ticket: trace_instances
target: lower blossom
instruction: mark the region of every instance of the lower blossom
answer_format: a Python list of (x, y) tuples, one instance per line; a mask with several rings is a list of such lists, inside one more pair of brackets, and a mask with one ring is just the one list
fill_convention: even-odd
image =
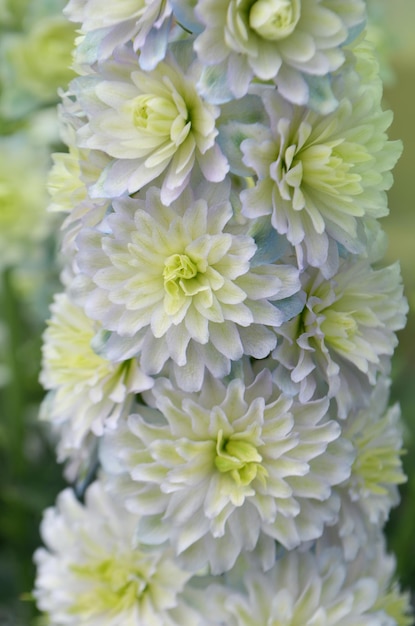
[(144, 394), (149, 406), (138, 405), (128, 420), (128, 427), (120, 428), (109, 440), (104, 465), (115, 455), (119, 464), (114, 484), (115, 492), (123, 493), (128, 509), (143, 516), (138, 531), (143, 542), (158, 544), (168, 540), (179, 557), (180, 562), (195, 571), (209, 564), (212, 574), (230, 570), (241, 552), (262, 545), (264, 552), (264, 568), (273, 563), (274, 539), (288, 549), (321, 536), (325, 524), (337, 521), (339, 501), (332, 488), (349, 477), (353, 454), (351, 446), (341, 438), (339, 425), (326, 419), (328, 403), (322, 400), (302, 405), (285, 396), (272, 384), (270, 373), (265, 369), (256, 379), (246, 383), (239, 377), (225, 383), (207, 377), (201, 393), (186, 393), (176, 388), (166, 379), (158, 379), (152, 392)]
[(34, 557), (37, 568), (34, 595), (41, 610), (47, 613), (54, 626), (121, 626), (198, 626), (200, 617), (182, 600), (181, 595), (191, 574), (183, 571), (173, 561), (171, 551), (163, 548), (150, 552), (143, 550), (137, 542), (136, 531), (136, 518), (121, 510), (119, 504), (107, 495), (102, 484), (96, 481), (87, 489), (84, 506), (77, 500), (72, 490), (68, 488), (59, 495), (56, 507), (46, 509), (41, 527), (41, 534), (46, 546), (37, 550)]

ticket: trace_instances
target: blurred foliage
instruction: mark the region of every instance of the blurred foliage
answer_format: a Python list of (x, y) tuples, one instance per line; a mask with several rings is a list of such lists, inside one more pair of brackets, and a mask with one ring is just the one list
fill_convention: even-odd
[(28, 626), (35, 611), (34, 602), (23, 601), (22, 594), (31, 590), (33, 583), (34, 569), (32, 563), (32, 553), (40, 543), (39, 527), (42, 511), (54, 501), (55, 495), (62, 487), (61, 468), (56, 466), (53, 445), (45, 428), (37, 420), (38, 406), (44, 394), (38, 383), (41, 335), (43, 326), (35, 310), (37, 304), (30, 298), (24, 298), (18, 289), (19, 279), (10, 268), (3, 272), (0, 296), (0, 307), (3, 322), (7, 329), (1, 336), (1, 350), (3, 370), (9, 376), (3, 376), (3, 385), (0, 389), (0, 465), (2, 469), (0, 478), (0, 626)]
[(56, 493), (63, 488), (62, 468), (56, 465), (54, 447), (47, 429), (38, 420), (38, 409), (44, 393), (38, 382), (41, 353), (41, 338), (52, 294), (59, 289), (56, 255), (58, 224), (56, 219), (47, 214), (46, 176), (51, 163), (50, 152), (63, 149), (58, 132), (56, 110), (58, 86), (65, 85), (74, 72), (68, 71), (75, 29), (65, 22), (61, 14), (66, 0), (0, 0), (0, 289), (0, 626), (27, 626), (35, 624), (36, 608), (30, 597), (34, 575), (32, 553), (40, 545), (39, 526), (43, 510), (54, 502)]
[(415, 2), (411, 0), (367, 0), (373, 12), (375, 25), (374, 39), (387, 30), (380, 56), (381, 65), (386, 59), (384, 105), (395, 113), (390, 133), (391, 138), (404, 140), (404, 152), (394, 171), (394, 184), (389, 193), (390, 214), (382, 223), (389, 240), (386, 262), (400, 260), (405, 290), (410, 306), (407, 325), (399, 334), (399, 345), (393, 358), (392, 369), (393, 384), (391, 402), (400, 402), (405, 432), (404, 446), (406, 451), (403, 461), (408, 480), (401, 488), (401, 503), (392, 513), (386, 529), (390, 550), (396, 554), (398, 565), (397, 576), (402, 587), (410, 591), (415, 605), (415, 537), (413, 531), (415, 519), (415, 391), (414, 387), (415, 365), (415, 274), (413, 270), (415, 259), (415, 247), (413, 243), (413, 234), (415, 230), (415, 212), (412, 205), (415, 194), (414, 160), (415, 154), (415, 124), (413, 115), (415, 94), (415, 39), (413, 35), (415, 22)]
[[(402, 138), (404, 143), (404, 152), (395, 169), (395, 183), (389, 194), (390, 216), (384, 220), (384, 226), (389, 238), (388, 261), (400, 260), (406, 293), (410, 306), (407, 326), (399, 335), (399, 344), (393, 360), (393, 378), (392, 399), (400, 402), (406, 431), (405, 442), (406, 454), (402, 460), (409, 480), (401, 489), (402, 501), (399, 507), (393, 511), (388, 528), (389, 546), (397, 554), (399, 575), (403, 586), (410, 589), (415, 597), (415, 537), (413, 531), (415, 519), (415, 391), (414, 387), (415, 369), (415, 274), (413, 270), (415, 259), (415, 248), (412, 235), (415, 231), (415, 214), (413, 203), (415, 192), (414, 160), (415, 154), (415, 127), (413, 114), (415, 93), (415, 48), (412, 55), (403, 61), (400, 54), (393, 65), (395, 75), (394, 84), (385, 90), (385, 100), (395, 114), (394, 122), (391, 131), (393, 138)], [(415, 24), (415, 11), (412, 23)]]

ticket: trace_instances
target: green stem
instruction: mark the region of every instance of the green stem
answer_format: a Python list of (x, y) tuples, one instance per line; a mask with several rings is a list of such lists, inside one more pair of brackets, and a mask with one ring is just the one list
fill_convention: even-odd
[(24, 467), (23, 445), (24, 441), (24, 411), (25, 391), (23, 381), (19, 351), (21, 347), (21, 336), (20, 319), (17, 300), (12, 281), (12, 270), (8, 268), (3, 271), (2, 282), (3, 301), (2, 306), (4, 320), (7, 330), (7, 336), (5, 360), (10, 373), (10, 379), (4, 390), (4, 421), (6, 425), (9, 444), (10, 462), (13, 473), (19, 475)]

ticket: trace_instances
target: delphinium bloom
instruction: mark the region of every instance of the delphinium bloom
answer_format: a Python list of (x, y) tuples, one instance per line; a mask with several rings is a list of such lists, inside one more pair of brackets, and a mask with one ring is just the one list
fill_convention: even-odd
[(336, 489), (342, 500), (338, 522), (330, 529), (328, 534), (336, 538), (342, 546), (347, 559), (355, 558), (356, 554), (366, 545), (370, 545), (374, 536), (388, 519), (391, 508), (399, 503), (398, 486), (406, 481), (402, 465), (402, 427), (399, 405), (388, 406), (390, 381), (381, 376), (369, 398), (368, 407), (360, 410), (352, 410), (345, 420), (342, 429), (342, 435), (353, 444), (355, 454), (350, 477)]
[(223, 181), (228, 169), (227, 163), (215, 141), (218, 131), (214, 123), (219, 114), (218, 108), (203, 101), (195, 88), (191, 68), (185, 75), (171, 55), (150, 72), (144, 72), (137, 67), (137, 57), (124, 51), (126, 58), (119, 66), (111, 64), (99, 66), (100, 73), (75, 79), (71, 85), (88, 122), (78, 130), (79, 146), (101, 150), (113, 159), (92, 191), (94, 196), (116, 197), (127, 191), (132, 194), (162, 174), (161, 196), (163, 203), (168, 204), (178, 196), (188, 184), (193, 167), (197, 163), (207, 180), (214, 182)]
[[(270, 121), (271, 136), (266, 131), (242, 142), (243, 162), (252, 168), (258, 178), (255, 185), (242, 193), (244, 215), (255, 217), (270, 214), (272, 224), (279, 233), (286, 235), (291, 244), (296, 247), (301, 265), (311, 264), (323, 270), (325, 274), (336, 271), (338, 263), (338, 243), (352, 253), (364, 253), (366, 245), (365, 234), (362, 226), (366, 218), (380, 218), (388, 213), (385, 190), (392, 184), (391, 170), (401, 151), (400, 142), (389, 141), (385, 132), (392, 120), (392, 113), (381, 109), (382, 87), (379, 79), (364, 81), (375, 61), (372, 53), (366, 60), (365, 72), (356, 72), (357, 57), (353, 57), (333, 79), (333, 91), (340, 103), (335, 111), (327, 115), (312, 111), (308, 108), (291, 105), (275, 90), (266, 88), (262, 96)], [(356, 55), (364, 54), (365, 45), (356, 47)]]
[(265, 369), (248, 387), (240, 377), (225, 384), (207, 376), (200, 394), (187, 394), (176, 388), (166, 379), (158, 379), (152, 392), (144, 395), (149, 406), (138, 405), (128, 420), (128, 428), (119, 428), (108, 448), (118, 450), (120, 467), (131, 475), (129, 480), (121, 473), (114, 491), (124, 493), (128, 510), (143, 514), (138, 533), (144, 542), (155, 543), (170, 542), (186, 567), (196, 571), (208, 562), (213, 574), (229, 570), (242, 550), (252, 550), (259, 544), (264, 554), (264, 567), (273, 563), (275, 539), (288, 549), (321, 536), (324, 524), (336, 522), (339, 503), (331, 488), (348, 478), (353, 457), (352, 446), (341, 439), (339, 425), (326, 419), (328, 404), (326, 399), (302, 405), (285, 396), (272, 384), (270, 372)]
[(287, 323), (281, 331), (284, 338), (275, 349), (274, 356), (277, 362), (276, 376), (281, 375), (280, 382), (284, 380), (284, 368), (289, 372), (289, 384), (296, 385), (302, 401), (306, 401), (317, 394), (336, 398), (339, 418), (345, 418), (349, 410), (366, 406), (368, 395), (380, 372), (388, 373), (390, 357), (397, 343), (396, 332), (404, 326), (408, 306), (403, 294), (398, 264), (374, 270), (366, 260), (350, 258), (342, 260), (338, 271), (332, 279), (326, 280), (320, 272), (310, 269), (302, 275), (303, 287), (307, 294), (306, 304), (301, 314)]
[(347, 3), (334, 0), (211, 0), (199, 0), (194, 8), (203, 32), (197, 36), (194, 46), (199, 57), (207, 67), (205, 85), (206, 97), (211, 90), (216, 94), (214, 76), (224, 87), (222, 92), (224, 99), (238, 98), (247, 93), (251, 80), (274, 81), (283, 97), (297, 104), (308, 104), (310, 91), (309, 84), (314, 78), (325, 77), (342, 65), (344, 58), (342, 47), (355, 28), (364, 22), (364, 3), (360, 0), (351, 0)]
[(47, 181), (47, 187), (50, 199), (47, 209), (51, 212), (61, 212), (67, 215), (61, 226), (64, 233), (61, 248), (67, 259), (72, 258), (74, 253), (74, 240), (79, 230), (86, 226), (94, 226), (100, 223), (109, 207), (111, 201), (104, 196), (91, 198), (90, 189), (96, 183), (104, 169), (109, 165), (111, 159), (105, 152), (79, 147), (76, 138), (77, 131), (85, 122), (84, 115), (70, 88), (61, 93), (61, 102), (59, 109), (60, 131), (61, 138), (68, 149), (64, 152), (52, 153), (52, 162)]
[(76, 55), (78, 62), (84, 59), (90, 63), (110, 57), (116, 47), (130, 40), (133, 41), (134, 50), (140, 50), (140, 66), (146, 70), (153, 69), (165, 55), (171, 23), (170, 15), (171, 11), (169, 2), (165, 0), (124, 0), (120, 2), (102, 4), (101, 0), (70, 0), (65, 8), (64, 13), (71, 21), (82, 23), (82, 35), (86, 38), (77, 46)]
[(58, 448), (60, 460), (64, 459), (82, 447), (89, 432), (100, 437), (106, 429), (114, 429), (120, 416), (127, 411), (135, 394), (149, 388), (153, 383), (152, 379), (143, 374), (136, 359), (132, 359), (119, 363), (112, 363), (94, 351), (93, 340), (97, 330), (94, 322), (87, 317), (82, 309), (72, 302), (66, 293), (56, 295), (51, 308), (52, 315), (44, 334), (42, 368), (40, 379), (45, 389), (50, 391), (43, 404), (41, 417), (51, 422), (62, 429)]
[(400, 421), (400, 407), (396, 404), (388, 408), (389, 390), (390, 382), (381, 377), (372, 395), (368, 408), (360, 410), (356, 414), (348, 416), (347, 422), (343, 430), (344, 436), (352, 442), (356, 450), (356, 455), (352, 468), (351, 476), (347, 483), (351, 499), (358, 502), (370, 521), (375, 524), (383, 524), (387, 519), (391, 507), (399, 502), (399, 498), (397, 486), (406, 481), (402, 466), (402, 425)]
[(101, 222), (109, 208), (110, 202), (107, 197), (90, 199), (88, 191), (89, 186), (95, 182), (104, 168), (108, 163), (108, 157), (102, 152), (76, 148), (77, 146), (68, 142), (69, 151), (65, 153), (56, 153), (52, 155), (53, 165), (50, 170), (47, 182), (47, 187), (50, 197), (50, 201), (48, 205), (48, 211), (66, 213), (66, 218), (61, 226), (64, 233), (62, 244), (62, 250), (69, 260), (74, 254), (74, 241), (81, 228), (95, 226)]
[(81, 298), (87, 315), (101, 323), (103, 328), (112, 332), (108, 355), (112, 358), (125, 358), (139, 353), (143, 370), (150, 375), (158, 374), (169, 359), (173, 362), (175, 377), (182, 388), (195, 391), (202, 386), (205, 367), (220, 378), (229, 372), (231, 362), (240, 359), (244, 353), (260, 358), (265, 358), (276, 345), (275, 328), (281, 326), (288, 312), (279, 308), (279, 301), (288, 298), (299, 291), (298, 271), (292, 266), (269, 263), (256, 257), (257, 248), (254, 238), (232, 227), (233, 210), (230, 201), (228, 184), (204, 185), (194, 192), (189, 188), (169, 208), (162, 205), (158, 188), (151, 188), (144, 197), (120, 199), (113, 202), (113, 211), (100, 229), (83, 229), (76, 241), (79, 249), (76, 260), (81, 273)]
[(56, 507), (46, 509), (40, 532), (46, 547), (37, 549), (34, 557), (38, 568), (34, 592), (39, 608), (47, 613), (51, 623), (55, 626), (99, 626), (196, 626), (200, 623), (198, 615), (186, 605), (181, 596), (183, 590), (191, 574), (180, 569), (173, 560), (170, 549), (162, 548), (150, 552), (142, 549), (137, 541), (136, 532), (137, 517), (127, 513), (107, 495), (101, 483), (95, 482), (87, 489), (84, 506), (77, 500), (72, 490), (68, 488), (59, 495)]
[(392, 580), (395, 567), (394, 560), (385, 553), (382, 543), (379, 539), (376, 545), (362, 551), (354, 563), (346, 563), (337, 547), (318, 545), (307, 551), (294, 551), (287, 553), (277, 560), (273, 568), (265, 573), (261, 572), (254, 560), (239, 564), (235, 568), (241, 580), (236, 589), (232, 589), (232, 579), (228, 587), (221, 584), (208, 588), (206, 604), (217, 621), (212, 620), (212, 624), (220, 623), (229, 626), (255, 626), (259, 624), (268, 624), (288, 626), (357, 626), (408, 626), (412, 623), (409, 606), (409, 597), (401, 593)]
[(392, 115), (381, 108), (382, 90), (372, 49), (364, 40), (365, 1), (359, 0), (129, 0), (102, 6), (95, 0), (70, 0), (65, 13), (80, 24), (73, 64), (80, 75), (68, 86), (60, 111), (70, 155), (56, 157), (49, 183), (52, 209), (66, 211), (63, 279), (67, 291), (55, 300), (51, 325), (45, 335), (43, 381), (50, 390), (51, 421), (61, 427), (61, 449), (82, 448), (95, 436), (100, 480), (86, 491), (85, 505), (78, 503), (71, 491), (64, 491), (42, 526), (47, 549), (37, 552), (38, 574), (35, 595), (54, 625), (187, 626), (408, 626), (407, 601), (391, 583), (393, 564), (383, 551), (382, 528), (403, 477), (399, 454), (401, 443), (398, 408), (386, 409), (390, 359), (407, 311), (397, 264), (382, 267), (384, 237), (378, 220), (387, 213), (386, 195), (400, 147), (386, 138)]

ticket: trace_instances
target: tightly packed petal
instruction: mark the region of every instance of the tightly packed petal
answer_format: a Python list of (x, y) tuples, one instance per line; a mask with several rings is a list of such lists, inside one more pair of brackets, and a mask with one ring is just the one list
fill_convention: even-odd
[(101, 436), (106, 428), (114, 429), (122, 412), (128, 409), (134, 394), (149, 388), (153, 381), (142, 373), (136, 360), (132, 359), (114, 364), (101, 356), (93, 349), (92, 342), (97, 330), (94, 324), (77, 305), (71, 302), (67, 295), (63, 293), (56, 296), (51, 308), (52, 316), (44, 335), (42, 370), (40, 379), (45, 389), (51, 390), (43, 404), (41, 417), (63, 428), (59, 449), (61, 459), (66, 457), (83, 444), (86, 437), (90, 432), (97, 436)]
[(218, 131), (215, 126), (215, 120), (219, 114), (218, 108), (203, 101), (196, 90), (191, 73), (186, 77), (171, 57), (150, 72), (145, 72), (137, 68), (137, 59), (125, 51), (127, 58), (118, 68), (103, 64), (99, 74), (79, 78), (72, 82), (72, 88), (85, 114), (88, 121), (78, 132), (79, 144), (84, 147), (102, 151), (111, 157), (112, 161), (102, 174), (92, 192), (95, 197), (117, 197), (126, 191), (133, 193), (140, 189), (163, 173), (161, 196), (163, 202), (169, 204), (180, 194), (189, 182), (191, 172), (196, 162), (209, 181), (217, 182), (223, 180), (228, 170), (227, 163), (215, 142)]
[[(296, 104), (308, 104), (310, 93), (307, 77), (323, 77), (340, 67), (345, 59), (341, 48), (353, 28), (362, 23), (364, 18), (364, 3), (360, 0), (351, 0), (347, 3), (333, 0), (200, 0), (196, 4), (195, 12), (199, 17), (203, 30), (196, 40), (194, 45), (199, 57), (207, 67), (216, 66), (217, 80), (221, 80), (221, 74), (225, 75), (224, 81), (236, 99), (246, 94), (254, 77), (263, 81), (273, 80), (284, 98)], [(203, 85), (208, 96), (212, 86), (212, 73), (207, 72)]]
[(181, 599), (181, 594), (190, 576), (174, 563), (170, 551), (163, 549), (146, 552), (141, 549), (136, 538), (136, 518), (121, 510), (119, 505), (109, 498), (101, 484), (97, 482), (88, 488), (84, 506), (77, 500), (72, 490), (67, 489), (59, 495), (57, 506), (46, 510), (40, 531), (47, 547), (36, 550), (35, 559), (38, 569), (34, 593), (40, 609), (48, 613), (51, 623), (57, 626), (82, 624), (86, 626), (139, 626), (194, 626), (200, 623), (198, 617)]
[(376, 546), (363, 550), (354, 563), (349, 564), (344, 561), (340, 550), (330, 546), (317, 545), (312, 551), (294, 551), (283, 555), (265, 575), (251, 562), (241, 563), (238, 569), (241, 580), (234, 591), (221, 584), (208, 588), (206, 604), (210, 614), (216, 617), (218, 623), (230, 626), (254, 626), (261, 624), (288, 626), (410, 626), (411, 622), (408, 596), (401, 593), (392, 580), (395, 567), (394, 560), (386, 554), (382, 542), (378, 540)]
[(333, 81), (333, 89), (339, 102), (338, 108), (331, 114), (322, 115), (307, 108), (290, 105), (274, 90), (266, 89), (263, 94), (264, 103), (270, 118), (271, 136), (266, 131), (242, 142), (243, 162), (253, 169), (258, 178), (255, 186), (242, 193), (244, 213), (251, 218), (271, 213), (273, 227), (281, 234), (286, 235), (291, 244), (305, 248), (307, 263), (320, 268), (334, 255), (338, 257), (336, 241), (352, 253), (363, 253), (367, 242), (362, 224), (366, 218), (380, 218), (387, 214), (387, 201), (385, 190), (392, 184), (391, 171), (401, 151), (400, 142), (389, 142), (385, 132), (392, 120), (391, 112), (381, 109), (382, 87), (380, 81), (362, 81), (362, 72), (356, 73), (355, 68), (347, 66)]
[(172, 386), (166, 378), (157, 380), (153, 391), (145, 395), (150, 408), (138, 405), (136, 414), (129, 417), (128, 426), (114, 435), (110, 448), (117, 450), (121, 467), (130, 474), (130, 480), (123, 473), (115, 483), (115, 491), (124, 493), (129, 510), (144, 514), (139, 530), (142, 541), (152, 543), (170, 541), (183, 564), (195, 571), (209, 563), (212, 573), (230, 570), (241, 551), (252, 551), (260, 541), (266, 546), (265, 563), (272, 563), (275, 539), (289, 549), (321, 535), (325, 524), (336, 522), (339, 502), (332, 492), (332, 486), (344, 481), (349, 475), (353, 458), (352, 447), (341, 439), (339, 425), (326, 419), (328, 403), (323, 400), (302, 405), (281, 394), (272, 383), (269, 371), (265, 370), (246, 388), (243, 379), (237, 378), (226, 384), (208, 377), (200, 394), (187, 394)]
[(82, 33), (85, 37), (78, 43), (76, 59), (79, 63), (90, 63), (110, 57), (116, 47), (129, 41), (133, 41), (134, 50), (141, 49), (140, 62), (143, 69), (153, 69), (159, 61), (163, 59), (166, 51), (171, 20), (169, 18), (171, 10), (169, 4), (166, 0), (125, 0), (113, 3), (103, 3), (99, 0), (69, 0), (64, 12), (70, 21), (82, 23)]
[(132, 354), (140, 354), (142, 366), (147, 374), (158, 374), (168, 360), (173, 360), (175, 377), (186, 390), (200, 390), (205, 367), (218, 377), (228, 374), (231, 362), (240, 359), (244, 352), (258, 358), (266, 357), (276, 345), (275, 328), (282, 324), (286, 316), (279, 307), (279, 301), (289, 297), (299, 291), (298, 271), (291, 266), (257, 262), (255, 255), (257, 247), (253, 238), (231, 224), (233, 214), (227, 185), (203, 186), (195, 196), (189, 188), (170, 208), (162, 205), (157, 188), (149, 189), (145, 199), (124, 199), (113, 202), (114, 212), (110, 214), (100, 230), (84, 229), (77, 240), (79, 248), (77, 262), (81, 271), (88, 279), (83, 291), (85, 311), (91, 318), (99, 321), (105, 329), (113, 332), (108, 349), (109, 358), (127, 358)]
[(402, 466), (402, 426), (400, 422), (400, 412), (398, 404), (387, 408), (387, 404), (389, 396), (389, 382), (381, 377), (374, 391), (368, 408), (348, 417), (343, 433), (353, 444), (356, 450), (356, 457), (352, 467), (351, 476), (346, 485), (352, 500), (357, 501), (367, 517), (372, 524), (383, 524), (388, 518), (390, 508), (399, 502), (398, 485), (406, 481)]
[(371, 386), (375, 385), (378, 373), (387, 373), (390, 358), (397, 343), (396, 332), (404, 326), (408, 306), (403, 294), (398, 264), (374, 270), (367, 261), (350, 259), (342, 260), (338, 273), (330, 280), (325, 280), (321, 273), (311, 270), (303, 274), (304, 286), (307, 296), (305, 308), (301, 314), (286, 324), (283, 329), (284, 339), (274, 352), (274, 356), (279, 363), (276, 376), (281, 373), (281, 385), (284, 379), (284, 368), (289, 371), (290, 383), (297, 386), (302, 401), (306, 401), (316, 394), (335, 398), (338, 406), (338, 416), (344, 419), (352, 408), (360, 408), (368, 403)]

